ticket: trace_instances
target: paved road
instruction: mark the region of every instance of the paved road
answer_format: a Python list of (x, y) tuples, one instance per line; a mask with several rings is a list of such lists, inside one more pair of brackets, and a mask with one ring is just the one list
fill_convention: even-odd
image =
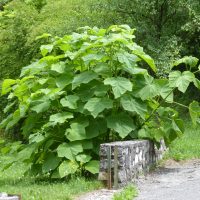
[(178, 163), (171, 161), (167, 162), (165, 167), (161, 168), (144, 178), (142, 178), (138, 181), (139, 195), (135, 200), (200, 200), (200, 160), (194, 160), (192, 161), (188, 161), (184, 163)]

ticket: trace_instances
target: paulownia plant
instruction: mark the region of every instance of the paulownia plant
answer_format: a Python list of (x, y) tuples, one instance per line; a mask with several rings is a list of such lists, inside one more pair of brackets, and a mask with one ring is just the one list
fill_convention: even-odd
[[(156, 67), (152, 58), (144, 53), (143, 49), (134, 42), (134, 30), (125, 24), (120, 26), (112, 26), (107, 29), (102, 29), (86, 27), (79, 29), (77, 33), (60, 37), (51, 38), (47, 33), (40, 37), (49, 37), (50, 44), (41, 46), (42, 58), (22, 69), (20, 78), (15, 80), (7, 79), (2, 84), (2, 95), (7, 95), (8, 104), (4, 111), (9, 116), (2, 121), (0, 127), (7, 130), (21, 123), (21, 132), (27, 144), (21, 145), (17, 144), (13, 150), (12, 146), (5, 152), (12, 152), (15, 156), (6, 167), (17, 161), (27, 163), (28, 167), (35, 175), (42, 174), (48, 174), (53, 178), (61, 178), (75, 173), (80, 169), (88, 171), (94, 174), (98, 172), (98, 157), (99, 145), (104, 142), (119, 140), (128, 140), (138, 138), (147, 138), (158, 144), (162, 138), (167, 145), (176, 138), (182, 135), (184, 131), (184, 126), (182, 120), (178, 118), (178, 112), (168, 106), (173, 103), (173, 92), (177, 89), (184, 93), (192, 82), (200, 89), (199, 80), (195, 78), (195, 74), (189, 71), (182, 72), (173, 70), (169, 75), (169, 79), (155, 79), (151, 74), (156, 73)], [(190, 106), (190, 111), (194, 124), (198, 120), (200, 109), (198, 102), (193, 102)], [(187, 59), (178, 61), (176, 65), (186, 61), (192, 67), (196, 67), (197, 62), (192, 62), (190, 57), (190, 63)]]

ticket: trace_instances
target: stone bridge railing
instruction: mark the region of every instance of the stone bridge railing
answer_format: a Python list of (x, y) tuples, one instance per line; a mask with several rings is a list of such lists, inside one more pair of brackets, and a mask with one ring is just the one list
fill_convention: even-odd
[(137, 178), (140, 173), (145, 173), (149, 171), (150, 167), (156, 164), (156, 162), (162, 158), (163, 153), (165, 149), (163, 144), (161, 142), (161, 148), (158, 150), (152, 142), (147, 140), (137, 140), (133, 141), (127, 141), (107, 143), (101, 145), (100, 150), (100, 167), (99, 180), (106, 181), (109, 189), (122, 187), (126, 185), (131, 182), (134, 182), (135, 178)]

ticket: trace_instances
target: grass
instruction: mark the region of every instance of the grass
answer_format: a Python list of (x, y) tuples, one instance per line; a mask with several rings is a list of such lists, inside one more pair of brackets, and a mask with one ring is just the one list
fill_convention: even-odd
[(24, 177), (22, 171), (23, 173), (23, 166), (15, 166), (4, 172), (0, 172), (0, 193), (5, 192), (11, 194), (21, 194), (23, 200), (70, 200), (74, 198), (72, 197), (82, 193), (91, 191), (102, 187), (102, 184), (98, 181), (93, 179), (89, 180), (87, 180), (84, 178), (77, 178), (77, 177), (71, 180), (67, 181), (51, 181), (48, 179), (44, 180), (31, 178), (32, 177)]
[(200, 157), (200, 125), (199, 125), (196, 127), (194, 127), (191, 123), (187, 122), (186, 121), (185, 127), (186, 125), (186, 130), (184, 135), (180, 138), (179, 138), (172, 143), (169, 149), (169, 151), (166, 155), (167, 160), (168, 159), (170, 158), (175, 160), (178, 161), (189, 159), (199, 159)]
[[(94, 180), (88, 180), (82, 177), (77, 177), (71, 180), (61, 181), (51, 181), (48, 179), (36, 179), (29, 177), (23, 177), (23, 166), (13, 166), (8, 170), (4, 172), (0, 172), (0, 192), (6, 192), (12, 194), (21, 194), (23, 200), (68, 200), (73, 199), (74, 196), (97, 189), (102, 188), (102, 184), (98, 181)], [(190, 123), (186, 121), (186, 130), (184, 135), (180, 138), (174, 141), (171, 145), (168, 152), (165, 157), (168, 159), (173, 159), (178, 161), (182, 160), (191, 159), (196, 159), (200, 158), (200, 125), (195, 127)], [(113, 200), (132, 200), (137, 194), (137, 189), (133, 186), (127, 186), (122, 192), (115, 194)], [(2, 160), (0, 156), (0, 166), (3, 159)]]
[(126, 187), (119, 193), (114, 194), (113, 200), (133, 200), (135, 196), (136, 198), (138, 194), (138, 192), (135, 186), (131, 185), (130, 185)]

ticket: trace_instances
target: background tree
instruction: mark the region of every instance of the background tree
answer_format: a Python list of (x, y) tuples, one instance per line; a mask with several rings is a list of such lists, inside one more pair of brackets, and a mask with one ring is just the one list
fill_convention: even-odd
[[(199, 1), (179, 0), (146, 0), (142, 1), (136, 0), (126, 0), (122, 1), (118, 0), (108, 0), (109, 7), (112, 11), (116, 13), (121, 23), (123, 22), (128, 24), (137, 29), (136, 36), (137, 34), (137, 41), (145, 47), (151, 56), (152, 55), (156, 59), (159, 70), (161, 76), (168, 72), (171, 65), (173, 61), (177, 58), (186, 54), (187, 45), (192, 46), (190, 38), (188, 34), (189, 43), (185, 44), (185, 35), (183, 32), (184, 28), (187, 23), (191, 24), (190, 23), (200, 16), (198, 16), (191, 13), (197, 13), (198, 9), (196, 7)], [(194, 52), (187, 51), (187, 54), (193, 54)]]

